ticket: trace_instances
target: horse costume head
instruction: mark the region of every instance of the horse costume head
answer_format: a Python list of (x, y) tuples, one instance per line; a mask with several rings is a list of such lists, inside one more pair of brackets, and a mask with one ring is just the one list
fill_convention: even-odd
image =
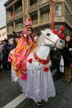
[(41, 31), (43, 38), (44, 43), (49, 46), (52, 47), (54, 47), (62, 49), (63, 48), (65, 43), (64, 40), (60, 39), (58, 36), (56, 31), (53, 31), (49, 29), (44, 29), (46, 30)]

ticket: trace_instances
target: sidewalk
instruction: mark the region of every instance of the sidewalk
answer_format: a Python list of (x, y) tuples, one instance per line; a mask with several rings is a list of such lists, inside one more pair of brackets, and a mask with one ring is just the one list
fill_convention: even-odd
[(9, 102), (11, 101), (19, 95), (21, 94), (19, 86), (19, 84), (11, 82), (11, 72), (9, 71), (4, 71), (3, 69), (3, 73), (1, 70), (0, 73), (0, 108), (4, 108), (2, 107), (4, 106)]

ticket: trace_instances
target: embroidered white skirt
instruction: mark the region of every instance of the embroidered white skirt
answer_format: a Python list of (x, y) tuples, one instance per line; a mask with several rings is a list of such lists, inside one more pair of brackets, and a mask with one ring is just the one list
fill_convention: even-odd
[(21, 85), (24, 92), (24, 95), (27, 97), (32, 99), (36, 102), (40, 102), (42, 100), (48, 101), (49, 96), (50, 97), (54, 97), (56, 95), (55, 88), (53, 80), (52, 75), (50, 71), (50, 69), (48, 72), (44, 72), (41, 70), (28, 70), (27, 73), (28, 74), (27, 79), (28, 80), (24, 81), (20, 79), (20, 84), (21, 82), (20, 86)]

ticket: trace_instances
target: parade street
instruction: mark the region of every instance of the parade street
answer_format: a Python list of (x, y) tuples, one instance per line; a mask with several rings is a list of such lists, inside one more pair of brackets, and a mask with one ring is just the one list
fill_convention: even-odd
[[(33, 101), (29, 99), (25, 99), (25, 98), (22, 92), (21, 93), (21, 89), (18, 83), (11, 82), (11, 80), (10, 71), (2, 71), (4, 72), (0, 72), (0, 108), (38, 108), (38, 107)], [(65, 82), (64, 78), (62, 78), (58, 80), (54, 80), (56, 89), (56, 97), (52, 98), (49, 98), (48, 102), (41, 107), (42, 108), (72, 108), (72, 101), (71, 103), (72, 99), (72, 83), (69, 83)]]

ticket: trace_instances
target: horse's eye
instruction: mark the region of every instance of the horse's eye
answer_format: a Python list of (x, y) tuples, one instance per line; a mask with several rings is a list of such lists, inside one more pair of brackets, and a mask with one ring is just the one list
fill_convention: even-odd
[(50, 36), (52, 34), (48, 33), (47, 32), (47, 36)]
[(61, 43), (63, 43), (63, 40), (60, 40)]

